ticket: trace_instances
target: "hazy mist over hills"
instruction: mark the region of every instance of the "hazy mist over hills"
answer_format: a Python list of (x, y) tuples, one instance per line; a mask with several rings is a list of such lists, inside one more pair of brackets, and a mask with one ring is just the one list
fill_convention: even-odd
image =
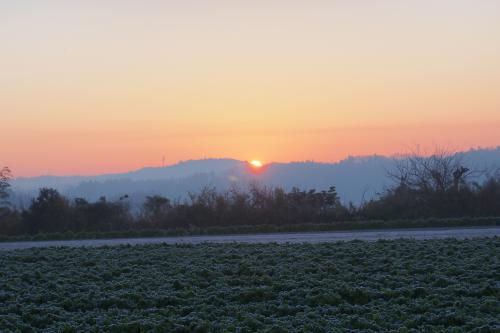
[[(358, 204), (373, 197), (391, 183), (386, 173), (394, 167), (393, 158), (374, 155), (365, 157), (350, 157), (337, 163), (297, 162), (268, 164), (259, 172), (253, 172), (249, 167), (247, 162), (230, 159), (209, 159), (184, 161), (174, 165), (163, 167), (151, 167), (120, 174), (111, 174), (92, 176), (47, 176), (28, 178), (18, 178), (13, 181), (14, 198), (13, 204), (25, 206), (41, 186), (54, 188), (70, 197), (82, 197), (92, 201), (104, 196), (113, 201), (123, 195), (128, 194), (132, 203), (139, 203), (148, 195), (158, 194), (174, 199), (185, 199), (188, 192), (195, 192), (206, 186), (213, 186), (220, 190), (228, 189), (232, 186), (243, 188), (253, 182), (271, 186), (281, 186), (288, 190), (294, 186), (304, 189), (324, 190), (331, 186), (335, 186), (343, 202), (351, 202)], [(464, 165), (477, 169), (490, 170), (500, 167), (500, 147), (493, 149), (480, 149), (457, 153), (463, 159)]]

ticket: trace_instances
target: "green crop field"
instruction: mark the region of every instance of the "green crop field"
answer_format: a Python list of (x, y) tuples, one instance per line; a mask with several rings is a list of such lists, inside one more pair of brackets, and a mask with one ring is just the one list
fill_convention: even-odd
[(500, 328), (500, 238), (468, 240), (453, 240), (354, 242), (326, 244), (280, 245), (275, 244), (257, 245), (240, 244), (166, 245), (130, 246), (95, 248), (53, 248), (0, 252), (0, 332), (333, 332), (355, 331), (432, 332), (497, 332)]

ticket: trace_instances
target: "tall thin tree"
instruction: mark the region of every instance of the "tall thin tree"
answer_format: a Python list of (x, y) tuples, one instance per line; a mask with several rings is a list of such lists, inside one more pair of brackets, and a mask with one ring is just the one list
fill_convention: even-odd
[(5, 209), (9, 206), (9, 201), (8, 201), (10, 184), (10, 180), (12, 179), (12, 175), (11, 170), (7, 167), (3, 167), (0, 171), (0, 211), (1, 211)]

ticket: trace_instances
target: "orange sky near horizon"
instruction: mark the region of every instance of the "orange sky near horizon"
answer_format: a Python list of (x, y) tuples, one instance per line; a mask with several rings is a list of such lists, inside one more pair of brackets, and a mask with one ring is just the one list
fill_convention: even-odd
[(0, 2), (0, 118), (3, 138), (0, 142), (0, 165), (9, 165), (16, 176), (90, 174), (126, 171), (146, 166), (160, 166), (163, 155), (167, 164), (188, 159), (217, 157), (280, 162), (307, 160), (336, 161), (350, 155), (393, 154), (414, 149), (417, 145), (429, 149), (439, 145), (455, 150), (500, 146), (500, 1), (445, 0), (397, 1), (242, 1), (92, 1), (12, 1)]

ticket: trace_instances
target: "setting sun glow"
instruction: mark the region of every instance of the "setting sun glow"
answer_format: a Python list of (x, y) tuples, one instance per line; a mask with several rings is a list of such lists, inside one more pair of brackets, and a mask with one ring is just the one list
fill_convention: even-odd
[(263, 165), (261, 161), (257, 160), (253, 160), (249, 163), (255, 168), (261, 168)]

